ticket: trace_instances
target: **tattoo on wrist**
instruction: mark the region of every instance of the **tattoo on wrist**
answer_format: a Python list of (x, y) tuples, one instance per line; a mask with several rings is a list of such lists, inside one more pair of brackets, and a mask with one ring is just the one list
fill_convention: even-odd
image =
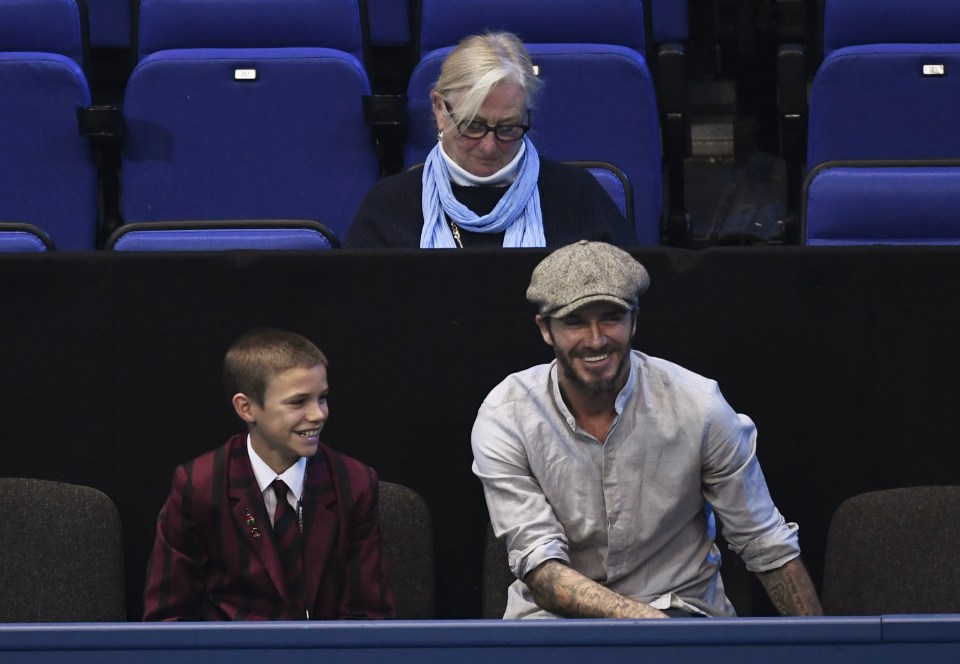
[(775, 578), (767, 577), (765, 585), (769, 596), (776, 610), (782, 615), (805, 615), (809, 609), (805, 600), (805, 596), (801, 589), (796, 576), (791, 569), (781, 569)]
[(786, 613), (787, 607), (785, 593), (785, 585), (782, 583), (778, 583), (771, 585), (768, 589), (768, 594), (775, 608), (781, 615)]

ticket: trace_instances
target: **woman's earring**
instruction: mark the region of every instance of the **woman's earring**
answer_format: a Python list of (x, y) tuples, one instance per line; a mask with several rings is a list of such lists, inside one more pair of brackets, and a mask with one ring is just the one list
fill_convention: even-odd
[(442, 141), (443, 134), (442, 130), (441, 130), (437, 132), (437, 138), (438, 142)]

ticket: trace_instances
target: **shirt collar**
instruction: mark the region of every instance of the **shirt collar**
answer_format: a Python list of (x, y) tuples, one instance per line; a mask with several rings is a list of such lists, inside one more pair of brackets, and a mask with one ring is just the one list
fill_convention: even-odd
[(258, 485), (262, 493), (266, 491), (275, 479), (280, 478), (294, 494), (296, 500), (300, 500), (302, 494), (307, 458), (302, 457), (283, 473), (279, 475), (273, 471), (261, 457), (253, 449), (248, 433), (247, 442), (247, 450)]
[(636, 380), (637, 369), (633, 361), (633, 351), (628, 351), (628, 359), (629, 369), (627, 381), (619, 393), (615, 401), (615, 409), (618, 415), (622, 414), (623, 409), (634, 391)]

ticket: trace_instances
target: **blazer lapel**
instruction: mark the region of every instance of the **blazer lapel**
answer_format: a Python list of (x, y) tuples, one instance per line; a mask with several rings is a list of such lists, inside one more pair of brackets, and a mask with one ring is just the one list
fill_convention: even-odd
[(251, 466), (244, 439), (242, 445), (235, 444), (230, 456), (229, 481), (229, 494), (231, 499), (233, 519), (243, 539), (255, 556), (260, 559), (279, 594), (286, 600), (287, 592), (284, 573), (269, 517), (265, 509), (264, 501)]
[(308, 606), (312, 608), (316, 606), (316, 599), (322, 577), (331, 551), (334, 547), (341, 525), (336, 503), (336, 495), (331, 479), (331, 471), (322, 446), (318, 453), (308, 460), (303, 499), (304, 539), (304, 568)]

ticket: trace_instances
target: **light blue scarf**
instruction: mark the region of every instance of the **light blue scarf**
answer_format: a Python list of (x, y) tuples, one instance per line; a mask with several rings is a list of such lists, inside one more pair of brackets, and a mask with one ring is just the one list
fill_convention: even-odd
[(446, 220), (445, 213), (458, 226), (468, 231), (480, 233), (498, 233), (506, 230), (503, 247), (545, 247), (545, 241), (537, 180), (539, 175), (539, 157), (532, 143), (524, 136), (525, 152), (518, 167), (517, 177), (491, 212), (483, 216), (478, 216), (457, 200), (452, 193), (449, 169), (441, 153), (439, 142), (430, 152), (425, 162), (422, 179), (423, 183), (422, 206), (424, 221), (420, 243), (420, 248), (456, 248), (453, 235)]

